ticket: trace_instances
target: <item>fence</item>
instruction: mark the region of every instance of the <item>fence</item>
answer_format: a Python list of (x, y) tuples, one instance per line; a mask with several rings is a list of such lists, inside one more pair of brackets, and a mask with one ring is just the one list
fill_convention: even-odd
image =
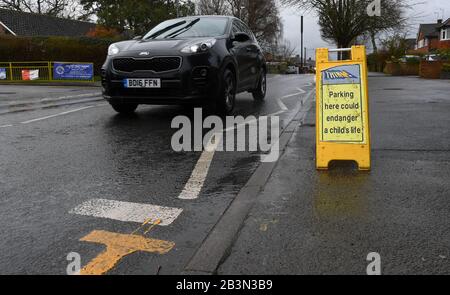
[(20, 83), (41, 82), (94, 82), (93, 63), (71, 62), (56, 62), (44, 61), (42, 62), (0, 62), (0, 83), (5, 82), (16, 82)]

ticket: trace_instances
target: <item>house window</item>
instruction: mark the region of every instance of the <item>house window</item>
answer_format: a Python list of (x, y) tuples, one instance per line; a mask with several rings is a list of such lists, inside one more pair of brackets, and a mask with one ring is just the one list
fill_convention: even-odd
[(424, 46), (424, 39), (420, 40), (419, 39), (418, 46), (416, 47), (420, 48), (423, 48)]
[(441, 32), (441, 40), (450, 40), (450, 28), (446, 28), (448, 29), (442, 29)]

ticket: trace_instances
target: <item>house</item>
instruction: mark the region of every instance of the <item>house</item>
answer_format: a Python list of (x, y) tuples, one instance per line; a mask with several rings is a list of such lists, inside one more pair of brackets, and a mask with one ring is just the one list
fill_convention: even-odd
[(74, 37), (85, 36), (90, 31), (95, 29), (96, 24), (87, 22), (65, 19), (50, 16), (3, 9), (0, 9), (0, 35), (27, 36), (61, 36)]
[(440, 40), (438, 44), (438, 48), (441, 49), (450, 49), (450, 18), (449, 18), (438, 27), (439, 32), (439, 36)]
[(416, 52), (421, 53), (427, 53), (434, 52), (439, 49), (446, 48), (450, 48), (450, 35), (449, 37), (450, 29), (450, 18), (445, 22), (441, 19), (436, 22), (438, 23), (428, 24), (421, 24), (419, 28), (418, 36), (417, 37)]

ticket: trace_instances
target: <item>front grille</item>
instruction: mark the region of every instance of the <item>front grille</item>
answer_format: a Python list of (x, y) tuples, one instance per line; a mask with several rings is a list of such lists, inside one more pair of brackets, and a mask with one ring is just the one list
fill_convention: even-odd
[(156, 58), (146, 59), (122, 58), (118, 58), (113, 60), (113, 66), (115, 70), (123, 72), (127, 72), (144, 71), (163, 72), (175, 70), (179, 69), (181, 65), (181, 57), (154, 57)]

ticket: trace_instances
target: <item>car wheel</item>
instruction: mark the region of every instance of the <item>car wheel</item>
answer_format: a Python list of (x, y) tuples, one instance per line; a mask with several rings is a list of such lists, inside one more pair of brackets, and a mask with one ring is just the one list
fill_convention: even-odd
[(235, 76), (231, 70), (225, 69), (223, 76), (223, 82), (217, 100), (217, 105), (216, 103), (217, 108), (216, 110), (218, 113), (227, 115), (232, 113), (235, 107), (236, 89), (236, 81)]
[(111, 103), (112, 108), (117, 112), (121, 114), (133, 114), (136, 110), (138, 106), (137, 104), (133, 104), (115, 103)]
[(267, 86), (267, 81), (266, 74), (265, 70), (262, 70), (259, 80), (257, 88), (252, 92), (254, 100), (258, 101), (262, 101), (264, 100), (266, 96)]

